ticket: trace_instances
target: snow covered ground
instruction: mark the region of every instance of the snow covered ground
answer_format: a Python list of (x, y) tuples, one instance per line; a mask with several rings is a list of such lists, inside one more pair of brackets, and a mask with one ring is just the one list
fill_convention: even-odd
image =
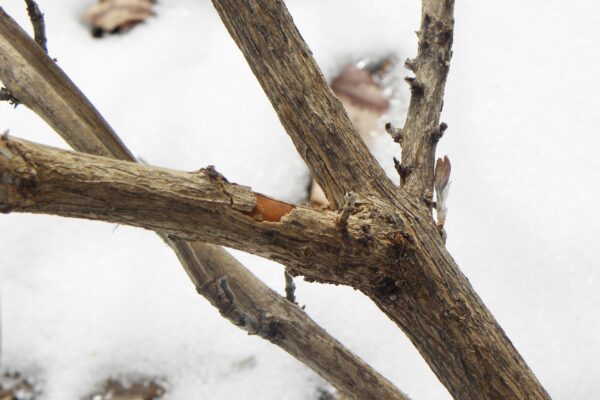
[[(439, 154), (448, 154), (453, 165), (447, 232), (450, 252), (554, 399), (600, 399), (600, 305), (598, 247), (600, 232), (598, 208), (600, 169), (599, 73), (600, 2), (580, 0), (568, 3), (556, 0), (508, 1), (457, 1), (455, 43), (443, 118), (450, 126), (439, 147)], [(81, 399), (109, 377), (151, 377), (166, 383), (169, 399), (315, 399), (323, 380), (279, 349), (232, 326), (195, 292), (173, 254), (152, 232), (102, 223), (44, 216), (0, 215), (0, 283), (3, 369), (22, 371), (42, 388), (44, 399)], [(208, 0), (163, 0), (156, 8), (158, 16), (125, 35), (93, 40), (80, 17), (92, 0), (39, 0), (47, 21), (50, 53), (95, 104), (134, 153), (155, 165), (191, 170), (211, 164), (232, 181), (252, 186), (255, 190), (291, 201), (303, 201), (308, 180), (307, 170), (282, 129), (267, 100)], [(287, 0), (288, 7), (328, 78), (349, 61), (362, 56), (395, 53), (402, 59), (415, 54), (420, 8), (418, 1)], [(298, 282), (297, 297), (316, 320), (415, 399), (449, 399), (448, 395), (406, 338), (363, 296), (350, 289)], [(26, 108), (0, 104), (0, 130), (9, 128), (14, 136), (67, 148), (60, 138)], [(236, 252), (236, 256), (275, 289), (283, 288), (282, 267), (269, 261)], [(388, 137), (379, 137), (374, 152), (395, 180), (391, 159), (399, 150)], [(0, 5), (30, 30), (21, 0), (3, 0)], [(408, 95), (405, 87), (392, 120), (401, 125)]]

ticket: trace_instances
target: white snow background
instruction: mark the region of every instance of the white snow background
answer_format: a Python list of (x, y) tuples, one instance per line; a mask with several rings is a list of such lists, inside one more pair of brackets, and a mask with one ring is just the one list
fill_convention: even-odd
[[(442, 119), (450, 125), (437, 154), (448, 154), (453, 165), (447, 229), (449, 251), (554, 399), (600, 399), (600, 272), (598, 254), (600, 231), (598, 204), (600, 105), (600, 4), (596, 1), (458, 1), (456, 5), (454, 49)], [(0, 282), (3, 370), (19, 370), (40, 385), (44, 399), (75, 399), (84, 397), (109, 377), (151, 377), (167, 383), (168, 399), (316, 399), (322, 380), (282, 350), (231, 325), (195, 291), (172, 252), (152, 232), (111, 224), (47, 216), (10, 214), (0, 216)], [(158, 15), (124, 35), (93, 39), (80, 17), (92, 0), (38, 1), (46, 17), (50, 54), (105, 116), (131, 150), (151, 164), (189, 171), (212, 164), (229, 179), (284, 200), (301, 202), (304, 198), (309, 175), (246, 63), (208, 0), (163, 0), (155, 7)], [(348, 61), (362, 56), (395, 53), (402, 59), (415, 55), (420, 12), (420, 1), (287, 0), (288, 7), (327, 78), (333, 76)], [(403, 334), (364, 296), (348, 288), (298, 282), (297, 299), (319, 323), (415, 399), (449, 399), (447, 393)], [(45, 123), (23, 106), (0, 105), (0, 130), (9, 128), (13, 136), (67, 148)], [(282, 266), (235, 251), (240, 260), (274, 288), (283, 290)], [(392, 158), (399, 149), (388, 137), (378, 138), (374, 152), (394, 180)], [(0, 5), (31, 32), (22, 0), (3, 0)], [(402, 125), (408, 93), (404, 86), (399, 112), (390, 119)]]

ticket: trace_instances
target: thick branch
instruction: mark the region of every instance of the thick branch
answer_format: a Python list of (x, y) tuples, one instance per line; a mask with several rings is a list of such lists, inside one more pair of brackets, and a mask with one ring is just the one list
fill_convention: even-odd
[[(281, 220), (282, 225), (296, 220), (300, 226), (309, 220), (326, 230), (320, 233), (327, 241), (321, 246), (313, 247), (313, 242), (296, 250), (303, 250), (304, 260), (312, 263), (311, 254), (323, 251), (317, 256), (323, 264), (310, 270), (300, 263), (293, 271), (331, 278), (332, 274), (370, 296), (388, 316), (403, 329), (453, 396), (458, 399), (490, 399), (507, 398), (548, 399), (549, 397), (460, 271), (446, 250), (430, 215), (425, 212), (421, 201), (418, 205), (404, 193), (399, 193), (385, 183), (373, 183), (380, 186), (365, 186), (368, 192), (381, 194), (381, 199), (368, 198), (368, 202), (357, 206), (356, 214), (349, 217), (346, 238), (335, 228), (336, 235), (328, 230), (335, 226), (335, 216), (324, 213), (310, 214), (298, 206)], [(227, 295), (220, 276), (213, 278), (220, 288), (215, 288), (222, 298), (233, 299)], [(356, 264), (351, 263), (343, 274), (337, 269), (349, 259), (356, 260)], [(278, 232), (270, 243), (276, 247), (287, 244), (279, 240)], [(256, 226), (274, 223), (253, 221), (250, 225), (262, 233)], [(302, 261), (302, 254), (298, 254), (291, 262)], [(6, 185), (14, 187), (13, 178), (7, 179)], [(228, 279), (227, 284), (232, 292), (236, 289)], [(299, 228), (289, 225), (288, 233)], [(342, 258), (333, 260), (331, 256), (336, 253)], [(298, 232), (288, 237), (299, 239)], [(137, 222), (132, 217), (124, 223)], [(32, 178), (25, 175), (24, 183)], [(249, 3), (245, 1), (241, 6), (246, 7)], [(336, 140), (336, 135), (327, 140)], [(184, 252), (179, 251), (180, 260)], [(256, 8), (258, 2), (251, 2)], [(116, 210), (122, 213), (128, 210)]]
[[(172, 247), (193, 283), (213, 305), (219, 306), (219, 298), (213, 295), (208, 284), (226, 276), (233, 292), (240, 303), (239, 307), (256, 319), (267, 314), (278, 320), (281, 335), (275, 344), (311, 368), (338, 389), (354, 399), (372, 398), (379, 400), (407, 398), (388, 381), (342, 345), (295, 306), (270, 289), (219, 246), (197, 242), (189, 242), (177, 239), (173, 240), (159, 231), (158, 235)], [(69, 144), (79, 151), (133, 161), (131, 154), (94, 107), (51, 59), (38, 51), (38, 47), (28, 36), (0, 7), (0, 79), (13, 91), (25, 94), (25, 105), (31, 108), (50, 124)], [(237, 323), (228, 313), (223, 314), (232, 322)]]
[(262, 256), (285, 264), (297, 274), (301, 273), (316, 280), (347, 284), (361, 280), (366, 273), (365, 266), (383, 263), (385, 241), (372, 243), (372, 235), (380, 235), (377, 224), (364, 229), (372, 209), (371, 203), (362, 203), (348, 219), (343, 233), (336, 225), (338, 214), (333, 211), (321, 211), (308, 207), (289, 205), (252, 192), (249, 188), (230, 183), (212, 168), (186, 173), (79, 153), (74, 153), (5, 137), (0, 144), (4, 157), (0, 158), (0, 172), (4, 176), (0, 192), (0, 211), (44, 213), (72, 217), (94, 219), (158, 230), (180, 238), (205, 241), (234, 248)]
[(282, 124), (310, 169), (312, 174), (324, 191), (329, 202), (339, 209), (344, 203), (344, 194), (352, 191), (365, 194), (375, 194), (391, 184), (356, 132), (341, 103), (330, 90), (309, 49), (294, 24), (282, 0), (213, 0), (214, 5), (231, 35), (239, 47), (276, 111)]
[(441, 127), (439, 122), (443, 104), (444, 90), (452, 53), (453, 29), (454, 21), (453, 16), (454, 0), (423, 0), (421, 26), (418, 34), (419, 40), (418, 53), (416, 59), (406, 61), (406, 67), (414, 72), (415, 78), (406, 78), (411, 86), (412, 94), (407, 117), (402, 133), (402, 170), (406, 172), (401, 175), (401, 186), (414, 195), (428, 202), (432, 201), (434, 168), (436, 145), (445, 128)]

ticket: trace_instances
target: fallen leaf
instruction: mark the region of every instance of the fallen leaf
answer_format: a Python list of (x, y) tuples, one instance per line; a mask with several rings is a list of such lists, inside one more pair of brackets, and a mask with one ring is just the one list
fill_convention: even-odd
[(154, 382), (146, 382), (124, 383), (114, 380), (109, 380), (104, 386), (102, 393), (96, 394), (91, 397), (92, 400), (154, 400), (160, 398), (165, 392), (165, 388)]
[(155, 3), (155, 0), (101, 0), (99, 3), (91, 7), (85, 14), (85, 18), (92, 26), (94, 36), (100, 36), (104, 33), (114, 33), (127, 31), (137, 24), (142, 22), (155, 14), (152, 8)]

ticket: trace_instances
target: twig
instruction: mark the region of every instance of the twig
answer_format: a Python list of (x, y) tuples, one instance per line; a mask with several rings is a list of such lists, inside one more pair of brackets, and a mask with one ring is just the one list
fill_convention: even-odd
[(7, 101), (7, 102), (15, 107), (19, 105), (20, 101), (14, 96), (12, 94), (7, 88), (1, 86), (0, 91), (0, 101)]
[(285, 287), (286, 299), (291, 302), (297, 305), (296, 301), (295, 292), (296, 286), (293, 279), (293, 276), (291, 275), (286, 271), (284, 271), (285, 283)]
[(28, 14), (34, 30), (34, 39), (37, 44), (44, 50), (44, 52), (48, 53), (47, 44), (47, 39), (45, 30), (45, 26), (44, 15), (41, 11), (37, 3), (33, 0), (25, 0), (26, 5)]
[(454, 22), (453, 18), (454, 0), (423, 0), (422, 5), (421, 29), (417, 34), (419, 38), (417, 58), (406, 60), (405, 67), (414, 72), (414, 76), (405, 79), (410, 85), (412, 95), (405, 124), (402, 130), (402, 164), (406, 172), (403, 188), (430, 206), (432, 200), (434, 167), (436, 144), (448, 126), (438, 123), (443, 105), (444, 90), (452, 53), (453, 31)]
[(402, 144), (403, 133), (402, 129), (398, 128), (397, 128), (390, 122), (389, 122), (385, 124), (385, 129), (388, 134), (392, 137), (393, 141), (397, 143)]
[(336, 219), (335, 223), (338, 229), (344, 232), (347, 228), (348, 220), (351, 214), (355, 208), (356, 198), (356, 194), (353, 192), (349, 192), (344, 195), (344, 204), (341, 211), (340, 216)]

